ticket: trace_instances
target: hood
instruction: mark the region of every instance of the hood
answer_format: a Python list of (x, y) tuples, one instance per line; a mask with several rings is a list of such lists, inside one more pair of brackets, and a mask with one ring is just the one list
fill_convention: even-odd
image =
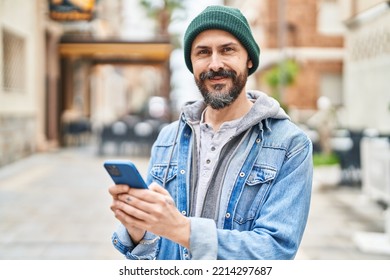
[(238, 133), (243, 131), (254, 125), (259, 123), (267, 119), (290, 119), (286, 113), (277, 100), (260, 91), (251, 90), (246, 93), (248, 97), (254, 104), (252, 108), (243, 118), (239, 125)]
[[(289, 119), (289, 117), (281, 107), (277, 100), (260, 91), (251, 90), (247, 92), (247, 97), (255, 104), (252, 108), (243, 118), (238, 126), (237, 134), (257, 124), (265, 120), (270, 118), (277, 119)], [(190, 123), (195, 123), (200, 121), (201, 115), (206, 106), (203, 100), (188, 103), (183, 106), (183, 113), (186, 120)]]

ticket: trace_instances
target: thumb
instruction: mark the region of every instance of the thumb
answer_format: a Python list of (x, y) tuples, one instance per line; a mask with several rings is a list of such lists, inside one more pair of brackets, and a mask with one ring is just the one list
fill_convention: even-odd
[(154, 182), (150, 184), (149, 189), (155, 192), (165, 195), (169, 195), (169, 192), (164, 188), (155, 182)]

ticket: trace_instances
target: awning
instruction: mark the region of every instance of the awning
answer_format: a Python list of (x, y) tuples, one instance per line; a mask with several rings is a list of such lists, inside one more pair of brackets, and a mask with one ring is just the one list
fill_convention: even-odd
[(96, 62), (136, 63), (158, 63), (165, 62), (169, 59), (172, 49), (172, 45), (166, 41), (131, 41), (111, 40), (107, 40), (64, 38), (59, 42), (59, 53), (61, 57), (86, 58)]

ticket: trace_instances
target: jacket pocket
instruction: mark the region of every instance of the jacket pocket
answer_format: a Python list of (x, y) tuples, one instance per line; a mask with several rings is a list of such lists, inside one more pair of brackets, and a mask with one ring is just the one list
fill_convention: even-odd
[[(163, 185), (163, 182), (166, 175), (167, 169), (167, 164), (155, 164), (151, 169), (150, 173), (155, 180), (160, 184)], [(172, 162), (169, 166), (168, 172), (166, 180), (166, 185), (168, 183), (176, 177), (177, 173), (177, 164), (172, 164)]]
[(266, 195), (269, 187), (274, 179), (276, 175), (276, 169), (268, 166), (255, 165), (252, 169), (246, 181), (241, 193), (236, 210), (234, 217), (235, 222), (241, 225), (250, 221), (254, 219), (258, 213), (260, 206)]

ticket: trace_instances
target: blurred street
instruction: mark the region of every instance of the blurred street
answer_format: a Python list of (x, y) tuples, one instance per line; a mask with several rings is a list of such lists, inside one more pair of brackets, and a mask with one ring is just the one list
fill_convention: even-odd
[[(106, 188), (112, 183), (102, 166), (103, 161), (113, 156), (96, 156), (96, 149), (91, 147), (79, 147), (63, 149), (48, 153), (37, 154), (0, 168), (0, 259), (124, 259), (111, 245), (110, 236), (117, 223), (109, 208), (110, 198)], [(302, 245), (296, 259), (303, 260), (341, 260), (345, 259), (358, 260), (390, 259), (389, 255), (364, 252), (360, 250), (354, 240), (357, 233), (362, 231), (384, 233), (384, 209), (362, 195), (360, 187), (354, 186), (335, 186), (339, 173), (336, 167), (315, 170), (312, 204), (309, 221)], [(147, 165), (147, 158), (132, 158), (144, 176)]]
[[(111, 202), (107, 189), (111, 182), (102, 165), (105, 158), (95, 156), (96, 151), (91, 148), (62, 149), (55, 152), (35, 155), (4, 167), (0, 168), (0, 259), (122, 259), (121, 255), (115, 251), (111, 245), (111, 234), (117, 224), (109, 208)], [(134, 159), (140, 168), (145, 169), (146, 160), (139, 158)]]

